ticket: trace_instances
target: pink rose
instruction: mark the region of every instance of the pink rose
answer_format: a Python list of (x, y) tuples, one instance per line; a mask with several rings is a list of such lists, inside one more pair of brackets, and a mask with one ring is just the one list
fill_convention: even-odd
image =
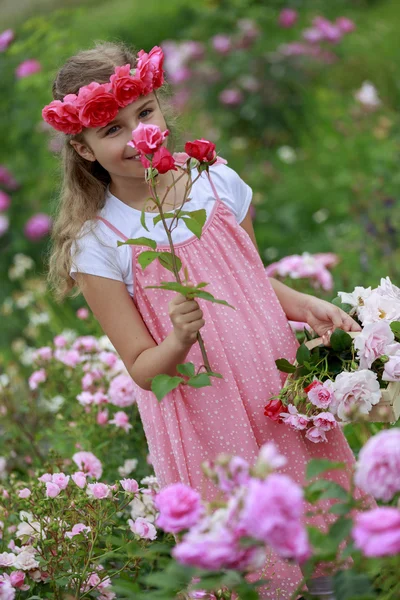
[(43, 483), (51, 482), (52, 480), (52, 474), (48, 473), (46, 473), (44, 474), (38, 478), (38, 482), (39, 481)]
[(327, 19), (323, 17), (316, 17), (313, 21), (313, 26), (315, 27), (322, 33), (324, 40), (334, 44), (340, 41), (343, 35), (343, 31), (336, 25), (331, 22)]
[(79, 468), (90, 476), (96, 479), (100, 478), (102, 474), (102, 464), (96, 456), (90, 452), (86, 452), (82, 451), (82, 452), (75, 453), (72, 457), (72, 459)]
[(4, 185), (7, 189), (12, 190), (16, 190), (19, 186), (18, 182), (15, 179), (11, 173), (5, 166), (0, 164), (0, 183)]
[(219, 95), (219, 99), (222, 104), (229, 106), (234, 106), (238, 105), (242, 103), (244, 98), (243, 94), (240, 89), (236, 88), (225, 88)]
[(59, 486), (54, 483), (50, 482), (46, 482), (46, 496), (50, 498), (54, 498), (60, 494), (61, 490)]
[(128, 523), (132, 532), (135, 533), (144, 539), (154, 540), (157, 536), (156, 530), (153, 524), (148, 521), (145, 518), (139, 517), (134, 521), (131, 519), (128, 520)]
[[(14, 571), (10, 573), (9, 578), (10, 576), (10, 582), (13, 587), (17, 589), (22, 589), (24, 585), (25, 575), (26, 574), (22, 571), (18, 570), (19, 571)], [(28, 588), (25, 589), (29, 589), (29, 586)]]
[(62, 490), (66, 488), (68, 484), (70, 477), (71, 476), (67, 476), (63, 473), (56, 473), (52, 475), (52, 482), (54, 483)]
[(16, 69), (15, 73), (17, 78), (23, 78), (29, 76), (38, 72), (42, 70), (42, 66), (37, 60), (33, 59), (28, 59), (20, 64)]
[(82, 489), (86, 486), (86, 475), (83, 471), (79, 471), (71, 475), (72, 479), (77, 486)]
[(333, 391), (333, 383), (331, 380), (327, 380), (323, 383), (319, 381), (315, 380), (308, 386), (304, 390), (307, 394), (309, 401), (316, 407), (325, 409), (328, 408), (334, 396)]
[(306, 432), (305, 436), (308, 440), (313, 442), (314, 443), (326, 442), (328, 441), (324, 430), (314, 426), (315, 427), (310, 427)]
[(88, 335), (90, 336), (81, 336), (76, 339), (73, 344), (72, 348), (80, 351), (91, 352), (96, 352), (100, 349), (98, 341), (94, 336)]
[(249, 473), (250, 467), (249, 463), (244, 459), (238, 456), (234, 456), (230, 459), (228, 464), (224, 464), (224, 461), (214, 463), (212, 467), (217, 478), (217, 486), (224, 492), (229, 494), (238, 487), (246, 483), (250, 477)]
[(288, 413), (280, 413), (280, 418), (281, 416), (283, 422), (291, 427), (296, 430), (302, 430), (306, 429), (310, 421), (309, 417), (298, 412), (297, 408), (292, 404), (287, 405)]
[(123, 411), (120, 411), (116, 412), (113, 419), (109, 421), (109, 424), (113, 424), (120, 428), (124, 429), (125, 432), (128, 432), (132, 427), (132, 426), (129, 422), (129, 418), (127, 414)]
[(358, 350), (357, 357), (360, 362), (360, 369), (369, 369), (374, 361), (383, 355), (391, 354), (394, 341), (394, 334), (392, 331), (388, 322), (377, 322), (365, 326), (360, 334), (354, 339), (354, 348)]
[(35, 390), (37, 389), (39, 384), (45, 381), (46, 381), (47, 377), (45, 369), (41, 369), (33, 372), (29, 378), (28, 382), (30, 390)]
[(79, 90), (77, 101), (77, 105), (79, 109), (79, 120), (83, 126), (92, 128), (105, 126), (115, 118), (119, 109), (118, 103), (116, 98), (110, 91), (110, 84), (101, 84), (94, 82)]
[(114, 73), (110, 79), (111, 86), (119, 107), (124, 107), (133, 102), (143, 93), (144, 87), (143, 82), (138, 78), (131, 75), (130, 72), (132, 68), (129, 63), (124, 66), (116, 67)]
[(123, 408), (131, 405), (135, 403), (135, 390), (134, 383), (131, 377), (127, 375), (121, 374), (112, 379), (109, 387), (108, 394), (110, 399), (110, 403), (116, 406)]
[(139, 51), (138, 56), (137, 68), (135, 73), (135, 77), (138, 77), (143, 83), (144, 88), (142, 93), (145, 94), (150, 93), (153, 89), (157, 89), (163, 85), (164, 79), (163, 67), (164, 55), (162, 50), (159, 46), (154, 46), (148, 55), (143, 50)]
[(329, 431), (333, 429), (337, 426), (337, 422), (332, 413), (328, 412), (322, 412), (312, 418), (314, 425), (319, 429), (323, 431)]
[(111, 368), (115, 365), (118, 359), (118, 357), (113, 352), (101, 351), (98, 357), (100, 361), (106, 365)]
[(109, 414), (107, 409), (106, 409), (99, 411), (97, 414), (96, 421), (98, 425), (103, 426), (107, 424)]
[(42, 111), (42, 116), (44, 120), (55, 129), (64, 133), (73, 135), (82, 132), (82, 125), (79, 119), (79, 107), (76, 102), (77, 96), (74, 94), (68, 94), (63, 99), (63, 101), (57, 100), (52, 101), (49, 105), (45, 106)]
[(190, 158), (190, 156), (185, 152), (175, 152), (173, 155), (174, 160), (176, 165), (182, 167), (186, 167), (187, 163), (187, 162)]
[(356, 27), (355, 23), (351, 20), (345, 17), (341, 17), (337, 18), (335, 23), (338, 28), (344, 33), (349, 33), (353, 32), (356, 28)]
[(121, 485), (125, 491), (131, 493), (135, 494), (138, 491), (139, 487), (138, 482), (134, 479), (128, 479), (124, 478), (126, 479), (120, 480)]
[(50, 216), (46, 214), (42, 213), (38, 213), (32, 216), (26, 223), (24, 229), (25, 236), (31, 241), (37, 241), (48, 235), (51, 229), (52, 225), (52, 220)]
[(2, 236), (8, 231), (9, 227), (9, 218), (3, 215), (0, 215), (0, 237)]
[(69, 350), (65, 351), (59, 350), (55, 350), (54, 357), (61, 362), (66, 365), (73, 368), (83, 360), (80, 354), (77, 350)]
[(136, 149), (141, 153), (151, 155), (155, 153), (162, 145), (169, 133), (168, 129), (162, 132), (158, 126), (149, 124), (140, 123), (136, 129), (132, 131), (132, 141), (127, 144)]
[(14, 38), (14, 33), (12, 29), (8, 29), (3, 31), (0, 35), (0, 52), (4, 52), (8, 47), (10, 45)]
[(24, 499), (29, 497), (31, 495), (31, 491), (27, 488), (24, 488), (20, 490), (18, 494), (19, 498), (20, 498)]
[(39, 348), (34, 352), (34, 360), (36, 360), (40, 359), (44, 361), (49, 361), (52, 357), (52, 351), (51, 347), (47, 346)]
[(71, 539), (77, 535), (85, 531), (89, 532), (92, 529), (88, 526), (87, 526), (82, 523), (78, 523), (73, 526), (71, 531), (65, 533), (65, 537)]
[(366, 557), (394, 556), (400, 554), (400, 509), (393, 507), (380, 507), (363, 513), (356, 514), (355, 523), (352, 532), (356, 547), (360, 549)]
[(199, 493), (182, 483), (177, 483), (165, 487), (155, 498), (155, 504), (160, 513), (157, 522), (158, 526), (168, 532), (173, 533), (177, 533), (183, 530), (191, 527), (197, 523), (204, 509), (201, 501), (201, 497)]
[(373, 405), (377, 404), (381, 397), (381, 393), (379, 384), (376, 373), (366, 369), (361, 369), (354, 372), (343, 372), (338, 375), (334, 382), (334, 401), (331, 401), (330, 410), (333, 414), (337, 414), (339, 418), (344, 421), (348, 420), (353, 414), (368, 414), (371, 410)]
[(385, 363), (384, 367), (384, 371), (382, 376), (382, 380), (387, 381), (400, 381), (400, 354), (393, 355), (395, 356), (390, 356), (388, 362)]
[(297, 22), (298, 18), (298, 14), (296, 10), (287, 8), (285, 9), (284, 9), (280, 12), (278, 21), (280, 26), (283, 28), (291, 28)]
[(232, 49), (232, 42), (231, 38), (227, 35), (223, 34), (217, 34), (211, 40), (213, 48), (220, 54), (228, 54)]
[(8, 209), (9, 208), (11, 203), (11, 200), (10, 196), (1, 190), (0, 191), (0, 211), (4, 211)]
[(400, 429), (395, 428), (382, 431), (370, 438), (360, 451), (356, 468), (355, 477), (355, 484), (377, 499), (387, 502), (391, 500), (396, 493), (400, 492)]
[(202, 138), (191, 142), (186, 142), (185, 147), (185, 151), (190, 157), (194, 158), (200, 162), (211, 162), (215, 157), (215, 144), (209, 141)]
[(54, 344), (57, 348), (61, 348), (66, 346), (67, 344), (67, 340), (64, 336), (60, 335), (54, 337)]
[(89, 316), (89, 310), (85, 307), (81, 307), (83, 308), (78, 309), (76, 313), (76, 315), (78, 318), (82, 320), (86, 320)]
[(87, 488), (91, 496), (92, 496), (97, 499), (102, 499), (107, 498), (110, 494), (110, 490), (109, 486), (103, 483), (98, 482), (96, 483), (87, 485)]

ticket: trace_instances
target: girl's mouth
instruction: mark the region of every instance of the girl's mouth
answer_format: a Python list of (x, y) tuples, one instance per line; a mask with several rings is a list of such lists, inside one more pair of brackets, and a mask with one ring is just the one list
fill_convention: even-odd
[(130, 157), (126, 158), (126, 160), (128, 160), (139, 161), (140, 163), (140, 154), (137, 154), (137, 155)]

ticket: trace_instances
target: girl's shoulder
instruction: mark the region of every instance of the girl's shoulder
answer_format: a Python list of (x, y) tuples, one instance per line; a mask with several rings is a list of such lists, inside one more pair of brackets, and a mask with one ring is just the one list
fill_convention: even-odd
[[(221, 201), (228, 206), (234, 214), (239, 223), (245, 218), (251, 202), (253, 193), (251, 188), (240, 176), (236, 171), (227, 165), (223, 164), (210, 167), (210, 178), (215, 187)], [(207, 185), (210, 189), (210, 183), (207, 179), (207, 175), (204, 171), (202, 174), (203, 185)]]

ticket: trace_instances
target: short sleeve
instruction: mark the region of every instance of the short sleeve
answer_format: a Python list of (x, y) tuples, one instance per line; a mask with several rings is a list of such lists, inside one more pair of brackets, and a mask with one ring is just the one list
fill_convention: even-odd
[(241, 223), (245, 217), (249, 209), (253, 194), (251, 187), (240, 177), (238, 173), (226, 165), (219, 165), (210, 168), (210, 175), (219, 195), (221, 199), (232, 211), (235, 216), (238, 223)]
[(80, 233), (73, 243), (71, 249), (71, 254), (72, 262), (70, 272), (71, 277), (75, 280), (75, 273), (83, 273), (105, 277), (123, 282), (123, 274), (119, 264), (117, 251), (118, 249), (116, 238), (108, 236), (98, 223), (91, 227), (88, 222), (83, 227)]

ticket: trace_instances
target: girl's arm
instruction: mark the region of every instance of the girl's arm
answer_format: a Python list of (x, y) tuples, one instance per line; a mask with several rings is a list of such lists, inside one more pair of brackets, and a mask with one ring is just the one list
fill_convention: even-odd
[[(305, 321), (308, 313), (308, 305), (313, 296), (295, 291), (281, 282), (271, 277), (269, 277), (271, 284), (286, 315), (289, 320), (298, 321)], [(240, 224), (247, 233), (253, 242), (258, 251), (258, 248), (256, 240), (249, 208), (249, 210), (245, 218)]]
[(170, 304), (170, 315), (173, 322), (173, 329), (159, 345), (154, 341), (127, 291), (125, 283), (107, 278), (79, 273), (76, 277), (80, 288), (89, 306), (104, 332), (108, 336), (132, 378), (142, 389), (150, 390), (150, 379), (159, 374), (177, 375), (176, 366), (181, 363), (185, 362), (186, 357), (196, 340), (197, 332), (204, 324), (203, 316), (196, 301), (188, 301), (177, 293)]

